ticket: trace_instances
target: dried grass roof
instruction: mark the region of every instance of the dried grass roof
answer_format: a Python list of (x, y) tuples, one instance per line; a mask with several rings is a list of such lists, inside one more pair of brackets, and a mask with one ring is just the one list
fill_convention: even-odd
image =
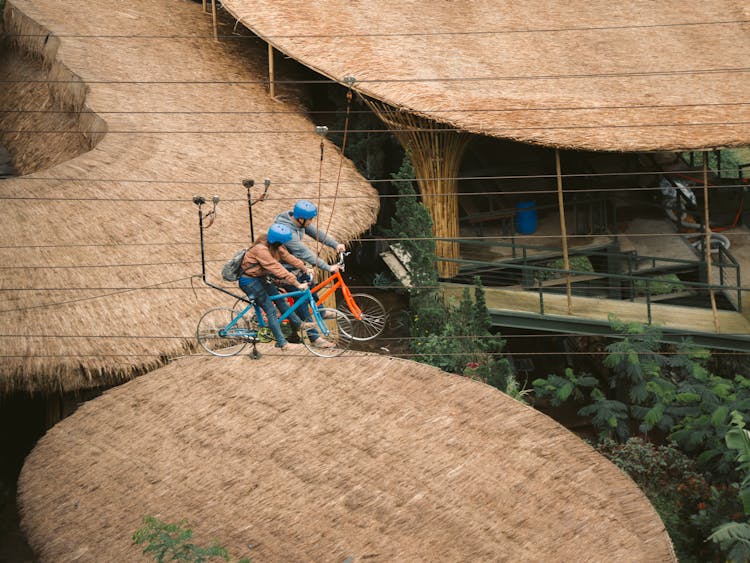
[[(196, 323), (204, 310), (219, 303), (231, 306), (231, 298), (206, 289), (191, 290), (190, 277), (200, 272), (200, 247), (195, 194), (221, 196), (218, 219), (207, 233), (207, 256), (213, 281), (223, 262), (249, 240), (248, 213), (243, 179), (254, 178), (259, 185), (266, 176), (273, 181), (268, 201), (254, 207), (256, 234), (300, 196), (321, 202), (320, 226), (342, 242), (361, 234), (376, 220), (378, 196), (347, 159), (341, 164), (338, 150), (327, 141), (319, 191), (320, 139), (297, 105), (271, 100), (264, 87), (266, 47), (235, 41), (211, 41), (211, 19), (193, 2), (110, 1), (63, 4), (54, 0), (9, 0), (5, 2), (5, 29), (15, 37), (14, 49), (39, 60), (50, 92), (39, 94), (38, 85), (12, 90), (19, 109), (47, 109), (50, 100), (69, 113), (61, 115), (58, 129), (70, 130), (70, 116), (80, 129), (80, 138), (46, 133), (24, 134), (34, 149), (49, 151), (35, 166), (32, 158), (24, 160), (25, 177), (0, 181), (3, 204), (0, 292), (0, 392), (68, 390), (117, 382), (161, 364), (166, 356), (178, 354), (193, 344)], [(51, 126), (34, 113), (14, 114), (12, 126), (0, 123), (2, 130), (49, 131)], [(21, 154), (23, 136), (7, 135), (5, 144)], [(79, 138), (94, 149), (80, 154)]]
[(385, 0), (373, 4), (359, 1), (253, 0), (225, 0), (221, 4), (247, 27), (291, 57), (339, 82), (349, 75), (357, 78), (356, 91), (396, 106), (470, 132), (564, 148), (616, 151), (665, 150), (750, 145), (750, 108), (745, 90), (748, 74), (746, 62), (750, 47), (750, 8), (744, 0), (715, 0), (687, 5), (682, 1), (627, 0), (622, 2), (577, 0), (560, 3), (538, 0), (507, 1)]
[(129, 539), (147, 514), (172, 523), (186, 518), (200, 545), (216, 540), (236, 558), (244, 554), (257, 561), (427, 561), (676, 561), (661, 519), (635, 484), (611, 463), (553, 420), (488, 386), (422, 364), (373, 356), (344, 356), (336, 361), (303, 355), (278, 362), (276, 357), (219, 359), (196, 357), (180, 360), (106, 392), (51, 429), (28, 456), (19, 478), (20, 523), (34, 551), (44, 561), (137, 561), (139, 550)]

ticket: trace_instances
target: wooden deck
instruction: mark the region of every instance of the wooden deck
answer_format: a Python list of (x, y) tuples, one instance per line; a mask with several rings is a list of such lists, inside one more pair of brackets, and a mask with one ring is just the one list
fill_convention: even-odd
[[(540, 305), (540, 298), (538, 292), (513, 290), (494, 288), (485, 288), (488, 310), (500, 312), (538, 315), (540, 329), (546, 320), (591, 321), (607, 325), (609, 315), (615, 315), (620, 321), (644, 323), (648, 323), (648, 307), (646, 303), (576, 296), (571, 297), (571, 309), (569, 313), (567, 295), (545, 293), (543, 299), (543, 314)], [(670, 331), (688, 335), (704, 334), (709, 335), (723, 335), (737, 338), (739, 342), (746, 340), (750, 343), (750, 320), (738, 312), (722, 310), (717, 311), (718, 331), (715, 327), (713, 312), (709, 309), (652, 303), (650, 308), (652, 323)], [(459, 297), (466, 286), (461, 284), (441, 283), (445, 295)]]

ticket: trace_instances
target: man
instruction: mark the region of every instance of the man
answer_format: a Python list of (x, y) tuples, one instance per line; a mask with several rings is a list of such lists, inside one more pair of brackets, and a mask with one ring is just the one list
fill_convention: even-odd
[(318, 213), (317, 206), (308, 200), (298, 200), (295, 204), (293, 209), (279, 214), (273, 222), (288, 226), (292, 231), (293, 235), (292, 240), (285, 244), (286, 249), (296, 257), (325, 271), (334, 273), (341, 268), (337, 265), (330, 265), (310, 250), (302, 241), (305, 234), (340, 252), (345, 252), (345, 246), (329, 236), (315, 228), (311, 223)]
[[(312, 222), (318, 214), (318, 210), (315, 204), (307, 200), (298, 200), (292, 210), (282, 212), (275, 218), (274, 222), (288, 227), (292, 232), (292, 238), (283, 245), (295, 257), (322, 270), (334, 273), (341, 269), (338, 265), (331, 265), (311, 251), (302, 241), (306, 234), (334, 249), (338, 252), (345, 252), (345, 246), (329, 236), (312, 226)], [(322, 347), (328, 342), (324, 339), (318, 337), (318, 331), (310, 331), (311, 338)], [(307, 322), (311, 321), (312, 317), (305, 307), (299, 309), (301, 319)], [(309, 271), (310, 280), (298, 275), (299, 282), (312, 281), (312, 271)], [(290, 292), (295, 288), (282, 286)], [(287, 269), (293, 269), (292, 265), (284, 264)], [(296, 342), (293, 335), (290, 342)], [(317, 295), (313, 294), (316, 299)]]

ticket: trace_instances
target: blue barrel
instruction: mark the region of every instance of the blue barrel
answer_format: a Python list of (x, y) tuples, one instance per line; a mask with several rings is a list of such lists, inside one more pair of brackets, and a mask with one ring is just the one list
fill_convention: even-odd
[(517, 233), (522, 234), (531, 234), (535, 232), (537, 228), (537, 213), (535, 201), (530, 200), (528, 201), (523, 201), (516, 204), (515, 224)]

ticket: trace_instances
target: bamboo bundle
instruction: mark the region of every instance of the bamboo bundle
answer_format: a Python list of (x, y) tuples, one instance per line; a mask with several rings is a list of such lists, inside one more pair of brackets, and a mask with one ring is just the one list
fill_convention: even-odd
[(459, 238), (457, 179), (462, 157), (469, 140), (469, 135), (450, 131), (444, 131), (445, 127), (411, 113), (399, 110), (373, 100), (366, 99), (367, 103), (380, 118), (392, 129), (402, 145), (406, 148), (412, 161), (423, 203), (429, 211), (433, 221), (433, 234), (436, 238), (436, 254), (438, 258), (438, 271), (440, 276), (446, 278), (454, 277), (458, 273), (459, 263), (449, 261), (460, 259), (459, 244), (454, 240)]

